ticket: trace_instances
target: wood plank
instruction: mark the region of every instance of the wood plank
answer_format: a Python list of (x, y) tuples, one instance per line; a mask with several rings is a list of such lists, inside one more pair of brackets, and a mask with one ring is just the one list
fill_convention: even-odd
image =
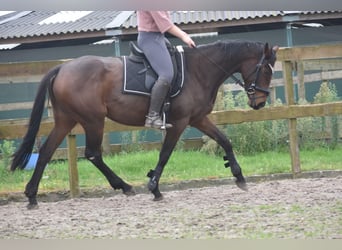
[(217, 111), (210, 114), (209, 117), (211, 121), (218, 125), (232, 124), (236, 124), (244, 122), (250, 122), (267, 120), (290, 119), (290, 118), (315, 117), (337, 115), (342, 115), (342, 102), (335, 102), (333, 103), (317, 104), (297, 105), (283, 106), (271, 107), (267, 107), (260, 110), (243, 110)]
[(342, 44), (336, 44), (332, 45), (324, 45), (296, 47), (292, 47), (280, 48), (278, 52), (277, 53), (277, 60), (282, 61), (296, 61), (313, 59), (336, 58), (342, 57)]
[(55, 60), (53, 61), (45, 61), (25, 62), (3, 63), (0, 64), (0, 77), (26, 76), (39, 75), (44, 75), (48, 70), (57, 65), (65, 62), (69, 60)]
[[(10, 103), (0, 104), (0, 111), (7, 111), (23, 109), (24, 110), (32, 109), (34, 103), (33, 101), (31, 102), (22, 102)], [(50, 107), (51, 103), (47, 101), (45, 103), (45, 107)]]
[[(246, 110), (238, 109), (226, 111), (216, 111), (209, 114), (209, 118), (217, 125), (236, 124), (244, 122), (248, 122), (268, 120), (286, 119), (306, 117), (310, 116), (315, 117), (337, 115), (342, 115), (342, 102), (333, 102), (333, 103), (298, 105), (267, 107), (260, 110)], [(0, 120), (0, 139), (9, 139), (22, 138), (25, 134), (27, 129), (28, 119), (13, 119), (9, 120)], [(126, 126), (106, 119), (105, 126), (105, 132), (116, 131), (125, 131), (140, 130), (147, 129), (144, 127)], [(41, 124), (38, 136), (48, 135), (53, 127), (54, 123), (52, 118), (44, 118)], [(72, 131), (73, 134), (83, 134), (84, 132), (83, 128), (78, 124)]]
[[(13, 139), (22, 138), (26, 133), (29, 120), (27, 119), (12, 119), (8, 120), (0, 120), (0, 139)], [(116, 131), (129, 131), (147, 129), (143, 127), (128, 126), (111, 121), (106, 120), (105, 125), (105, 132)], [(44, 136), (48, 135), (54, 126), (53, 118), (46, 118), (41, 122), (39, 131), (37, 136)], [(72, 134), (84, 134), (83, 128), (78, 124), (71, 131)]]
[(309, 60), (303, 61), (305, 71), (306, 70), (337, 70), (342, 69), (342, 59), (325, 59), (321, 60)]
[(19, 84), (26, 83), (39, 83), (43, 77), (43, 75), (27, 75), (25, 76), (8, 76), (0, 77), (0, 84), (14, 84), (21, 83)]
[[(341, 79), (342, 77), (342, 70), (337, 70), (335, 71), (324, 71), (319, 73), (305, 74), (304, 76), (304, 80), (305, 84), (314, 82), (318, 81), (327, 80)], [(283, 78), (280, 78), (276, 79), (272, 79), (271, 84), (274, 87), (283, 86), (284, 84), (284, 80)], [(299, 81), (298, 77), (296, 76), (292, 76), (294, 84), (297, 84)]]

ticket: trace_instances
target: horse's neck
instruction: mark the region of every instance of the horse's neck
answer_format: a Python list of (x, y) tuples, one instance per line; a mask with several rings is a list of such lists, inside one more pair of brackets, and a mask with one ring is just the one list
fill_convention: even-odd
[(216, 46), (215, 44), (205, 49), (203, 53), (205, 56), (214, 60), (217, 68), (221, 68), (221, 72), (230, 73), (230, 74), (239, 72), (240, 68), (244, 61), (248, 60), (250, 58), (255, 56), (255, 49), (248, 49), (254, 47), (253, 43), (243, 42), (229, 42), (227, 43), (218, 43)]
[(226, 67), (231, 70), (231, 73), (238, 73), (240, 70), (241, 65), (247, 60), (251, 58), (255, 57), (255, 49), (251, 49), (256, 45), (251, 44), (253, 43), (246, 42), (233, 42), (229, 43), (224, 44), (224, 51), (221, 52), (221, 57), (220, 59), (222, 64)]
[(228, 77), (234, 73), (240, 73), (241, 66), (244, 62), (252, 57), (256, 57), (255, 50), (252, 44), (237, 42), (233, 42), (231, 43), (219, 43), (203, 46), (195, 50), (193, 49), (189, 50), (186, 60), (188, 73), (195, 82), (197, 82), (197, 88), (202, 88), (206, 93), (210, 93), (211, 97), (214, 98), (220, 86)]
[(234, 73), (239, 72), (240, 66), (243, 61), (239, 55), (234, 48), (228, 45), (224, 44), (215, 44), (210, 46), (204, 47), (200, 52), (200, 58), (196, 59), (197, 63), (201, 69), (200, 71), (204, 75), (210, 75), (210, 80), (212, 85), (216, 81), (220, 86), (228, 77), (228, 76)]
[(198, 89), (202, 89), (203, 98), (204, 102), (214, 104), (218, 90), (224, 81), (228, 76), (227, 72), (222, 66), (218, 66), (221, 64), (220, 56), (218, 51), (211, 50), (207, 48), (199, 48), (197, 49), (191, 49), (186, 55), (187, 72), (189, 76), (189, 82), (194, 88)]
[(258, 57), (259, 50), (256, 44), (248, 42), (238, 41), (225, 43), (220, 42), (200, 47), (196, 50), (192, 49), (187, 60), (189, 63), (188, 69), (200, 79), (203, 84), (219, 85), (223, 83), (228, 77), (234, 73), (240, 73), (241, 67), (244, 62), (254, 57)]
[(188, 68), (191, 72), (191, 74), (196, 75), (198, 79), (200, 79), (202, 83), (207, 83), (212, 85), (215, 82), (216, 78), (218, 82), (222, 77), (226, 73), (221, 66), (223, 57), (221, 58), (220, 52), (209, 47), (205, 47), (203, 48), (199, 48), (191, 51), (191, 52), (186, 60), (189, 64)]

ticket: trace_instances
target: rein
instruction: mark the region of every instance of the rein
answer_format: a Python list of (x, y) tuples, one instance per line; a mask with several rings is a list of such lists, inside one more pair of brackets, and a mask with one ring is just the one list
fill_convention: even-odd
[[(235, 75), (230, 73), (221, 66), (215, 62), (209, 57), (203, 53), (196, 47), (194, 47), (194, 49), (214, 65), (227, 75), (228, 77), (232, 78), (235, 82), (235, 84), (237, 84), (244, 88), (247, 93), (247, 95), (251, 97), (255, 95), (255, 91), (257, 90), (264, 93), (268, 96), (270, 92), (270, 90), (262, 88), (256, 85), (256, 83), (259, 77), (261, 67), (263, 62), (265, 58), (264, 52), (259, 62), (256, 66), (255, 70), (249, 74), (247, 78), (248, 78), (253, 74), (256, 72), (256, 77), (255, 81), (251, 83), (249, 87), (246, 90), (246, 84), (241, 82), (242, 81), (235, 76)], [(268, 65), (271, 69), (273, 74), (273, 68), (269, 63)], [(253, 99), (258, 99), (254, 97)]]

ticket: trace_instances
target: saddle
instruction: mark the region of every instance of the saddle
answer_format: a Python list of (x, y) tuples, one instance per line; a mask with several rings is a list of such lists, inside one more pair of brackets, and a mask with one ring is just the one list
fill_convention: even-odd
[[(142, 50), (134, 43), (130, 41), (129, 45), (130, 49), (130, 55), (122, 57), (124, 68), (123, 93), (128, 94), (146, 95), (150, 96), (152, 88), (158, 77), (158, 76), (151, 66), (148, 60)], [(172, 60), (174, 71), (174, 76), (171, 85), (169, 96), (173, 98), (179, 94), (183, 86), (184, 80), (184, 60), (183, 49), (180, 45), (176, 47), (171, 45), (169, 41), (166, 38), (166, 44)]]

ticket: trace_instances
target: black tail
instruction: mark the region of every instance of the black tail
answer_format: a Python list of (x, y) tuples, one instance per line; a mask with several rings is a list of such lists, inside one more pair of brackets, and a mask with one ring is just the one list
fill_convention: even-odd
[(13, 158), (11, 166), (12, 171), (16, 170), (17, 168), (24, 169), (29, 160), (30, 156), (31, 156), (35, 141), (36, 136), (38, 132), (44, 109), (45, 102), (48, 89), (52, 82), (54, 78), (58, 73), (62, 65), (58, 65), (52, 69), (45, 75), (41, 81), (33, 106), (29, 123), (28, 130), (26, 134), (23, 139), (22, 143), (17, 151), (13, 154)]

